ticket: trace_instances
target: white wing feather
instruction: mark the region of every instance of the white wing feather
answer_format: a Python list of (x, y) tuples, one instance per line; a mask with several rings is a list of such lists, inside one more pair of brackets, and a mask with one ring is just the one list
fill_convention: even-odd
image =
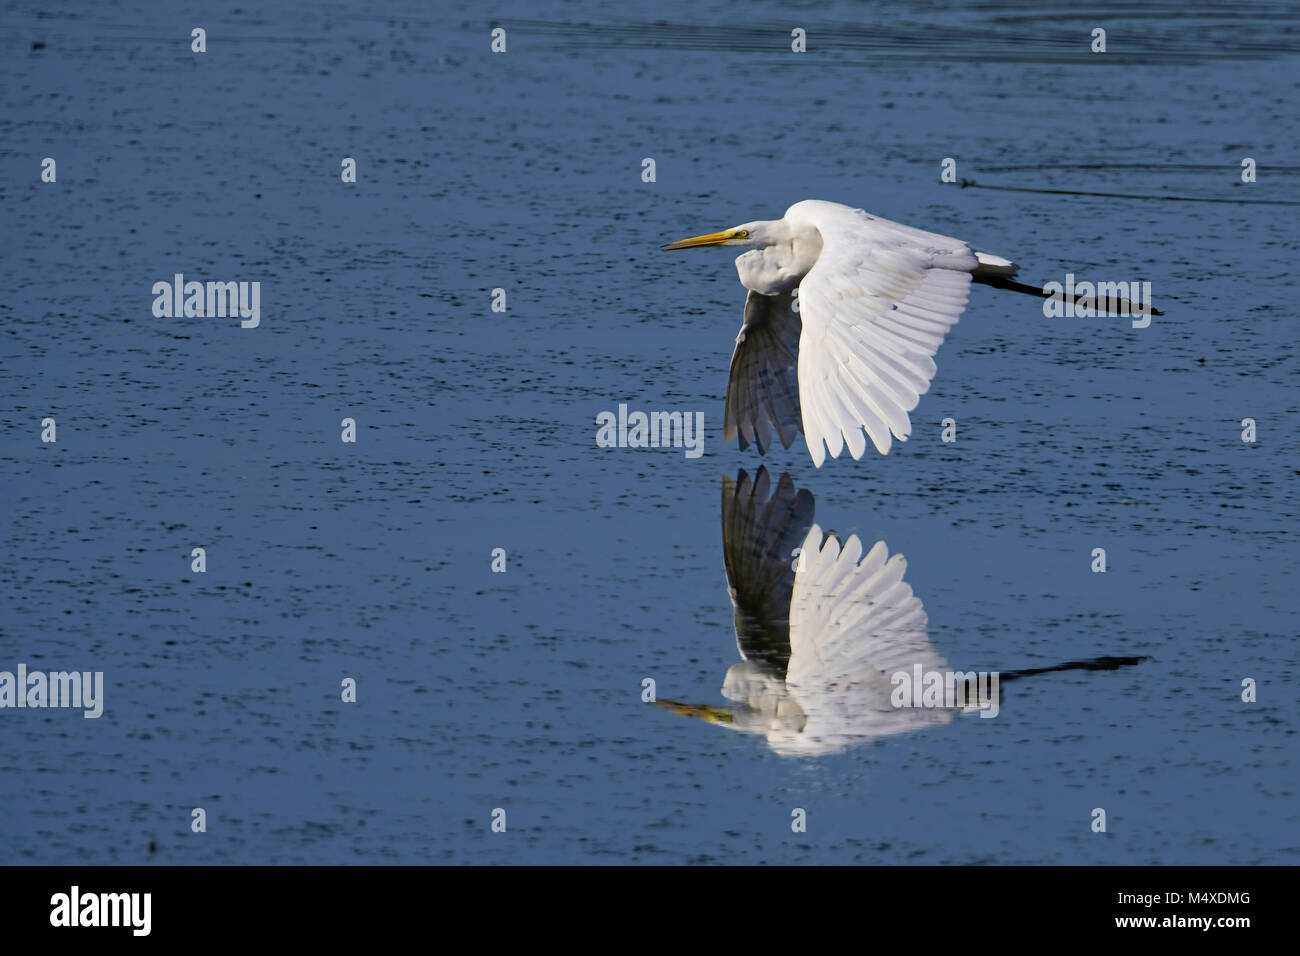
[(824, 462), (826, 449), (836, 458), (846, 445), (856, 460), (866, 449), (863, 429), (881, 454), (889, 453), (892, 436), (904, 441), (911, 434), (909, 413), (928, 389), (936, 368), (933, 358), (950, 326), (957, 321), (968, 300), (972, 272), (980, 263), (965, 242), (878, 218), (858, 209), (812, 199), (790, 207), (785, 216), (797, 223), (812, 224), (821, 234), (823, 245), (819, 258), (799, 284), (799, 311), (803, 326), (799, 346), (798, 375), (803, 431), (816, 467)]
[(956, 713), (948, 708), (893, 707), (891, 676), (900, 670), (911, 674), (916, 663), (925, 671), (946, 671), (947, 665), (928, 638), (925, 608), (903, 579), (907, 563), (900, 554), (889, 558), (885, 542), (878, 542), (864, 557), (859, 539), (853, 535), (843, 544), (814, 524), (804, 543), (790, 607), (790, 655), (785, 686), (807, 714), (807, 723), (801, 734), (777, 733), (768, 737), (774, 748), (796, 752), (827, 752), (841, 749), (853, 741), (903, 733), (952, 720)]

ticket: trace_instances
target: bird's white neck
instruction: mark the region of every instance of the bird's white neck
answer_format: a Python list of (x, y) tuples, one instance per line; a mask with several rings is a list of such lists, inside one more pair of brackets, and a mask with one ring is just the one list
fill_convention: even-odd
[(795, 288), (816, 262), (822, 247), (821, 237), (815, 228), (796, 229), (782, 220), (762, 224), (767, 227), (754, 248), (740, 255), (735, 261), (741, 285), (763, 295), (774, 295), (788, 292)]

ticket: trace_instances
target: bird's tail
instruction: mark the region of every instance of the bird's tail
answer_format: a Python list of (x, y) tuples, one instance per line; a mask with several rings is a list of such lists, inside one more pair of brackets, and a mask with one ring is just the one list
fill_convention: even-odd
[(1019, 268), (1017, 264), (1000, 256), (976, 251), (975, 255), (979, 264), (973, 273), (973, 280), (978, 281), (984, 281), (988, 278), (1009, 278), (1015, 275)]
[[(983, 284), (1045, 299), (1064, 302), (1092, 308), (1101, 313), (1128, 315), (1146, 314), (1146, 308), (1137, 306), (1128, 300), (1117, 296), (1083, 296), (1062, 291), (1047, 291), (1042, 288), (1014, 281), (1012, 277), (1019, 271), (1017, 264), (998, 256), (980, 252), (975, 253), (979, 264), (972, 273), (972, 281)], [(1163, 311), (1149, 306), (1150, 315), (1163, 315)]]

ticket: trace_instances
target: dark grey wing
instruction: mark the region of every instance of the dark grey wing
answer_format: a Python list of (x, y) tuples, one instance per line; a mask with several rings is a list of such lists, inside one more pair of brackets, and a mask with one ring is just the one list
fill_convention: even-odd
[(788, 474), (782, 474), (769, 500), (770, 480), (765, 468), (760, 468), (752, 483), (746, 472), (741, 469), (735, 482), (724, 476), (722, 490), (722, 522), (724, 562), (733, 606), (738, 648), (743, 659), (757, 663), (776, 677), (784, 681), (790, 656), (789, 616), (795, 576), (796, 550), (803, 544), (813, 523), (815, 501), (809, 490), (796, 491)]
[(770, 445), (775, 431), (784, 447), (788, 448), (802, 429), (798, 384), (798, 349), (802, 325), (799, 315), (794, 309), (792, 292), (768, 297), (750, 290), (745, 306), (743, 326), (737, 337), (732, 359), (725, 403), (724, 442), (737, 437), (741, 451), (754, 442), (763, 454)]

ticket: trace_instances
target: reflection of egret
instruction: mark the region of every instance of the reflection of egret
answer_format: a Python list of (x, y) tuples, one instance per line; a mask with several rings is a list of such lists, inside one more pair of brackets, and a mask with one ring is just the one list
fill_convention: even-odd
[[(727, 671), (721, 694), (739, 706), (723, 708), (660, 700), (656, 703), (679, 714), (698, 717), (730, 729), (764, 735), (772, 749), (787, 755), (833, 753), (855, 743), (951, 721), (958, 709), (893, 706), (891, 676), (900, 671), (941, 672), (948, 666), (928, 639), (926, 613), (904, 578), (907, 563), (901, 555), (889, 556), (883, 540), (866, 552), (855, 535), (843, 542), (814, 523), (814, 497), (806, 490), (796, 491), (788, 474), (782, 474), (773, 492), (767, 471), (761, 467), (752, 482), (743, 470), (735, 482), (724, 477), (722, 499), (723, 549), (741, 661)], [(1108, 669), (1138, 662), (1138, 658), (1104, 658), (1000, 675), (1003, 682), (1026, 674), (1068, 669)]]
[[(801, 429), (815, 464), (820, 467), (827, 451), (836, 458), (846, 445), (855, 460), (865, 452), (867, 436), (882, 455), (889, 452), (892, 439), (906, 440), (910, 433), (910, 415), (936, 372), (933, 356), (965, 307), (972, 281), (1047, 298), (1041, 289), (1012, 281), (1018, 266), (1003, 257), (972, 251), (963, 241), (892, 222), (837, 203), (809, 199), (791, 206), (782, 219), (757, 222), (668, 244), (666, 250), (726, 245), (750, 249), (735, 260), (741, 284), (750, 290), (732, 361), (724, 414), (724, 441), (737, 436), (742, 449), (755, 442), (764, 453), (775, 434), (787, 449)], [(1114, 308), (1132, 309), (1127, 301), (1115, 300)]]

